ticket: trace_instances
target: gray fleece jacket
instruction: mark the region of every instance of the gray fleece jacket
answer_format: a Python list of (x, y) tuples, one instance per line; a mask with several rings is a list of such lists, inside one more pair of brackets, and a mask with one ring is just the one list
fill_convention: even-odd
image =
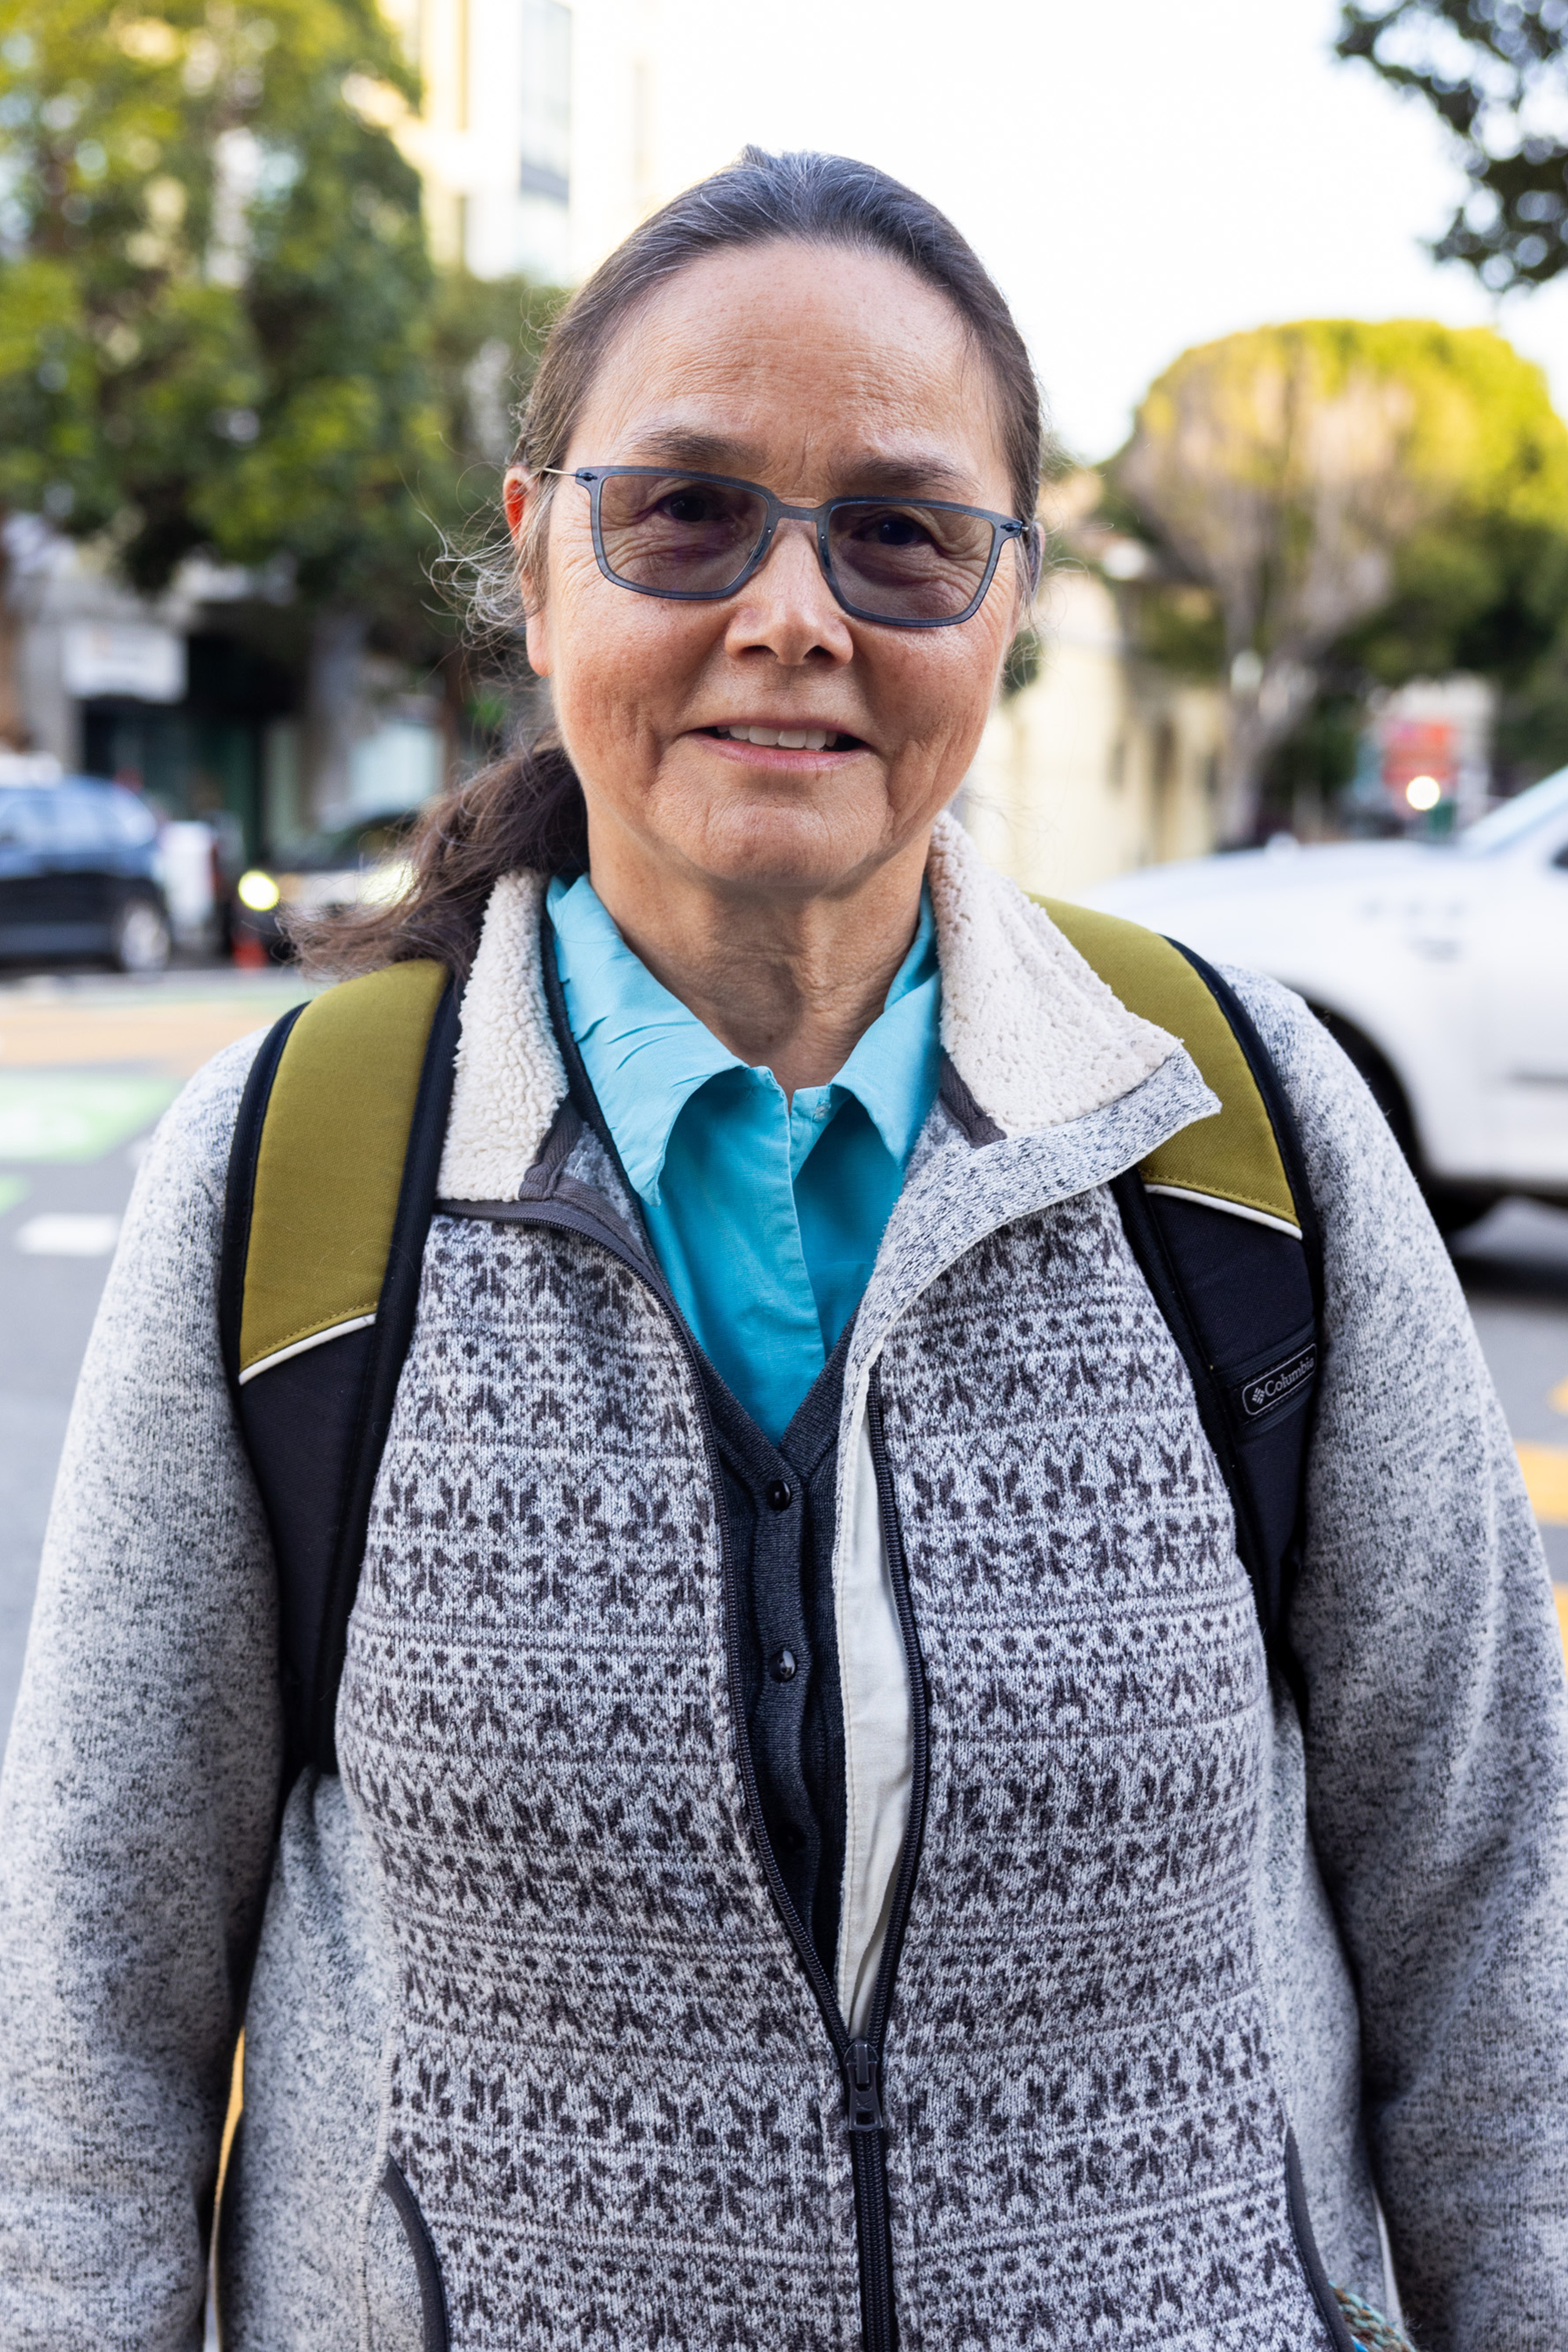
[[(281, 1787), (272, 1559), (220, 1368), (214, 1297), (227, 1147), (253, 1044), (219, 1055), (167, 1116), (140, 1176), (72, 1416), (0, 1803), (0, 2341), (9, 2352), (194, 2352), (230, 2054), (247, 2025), (247, 2110), (219, 2254), (227, 2343), (246, 2352), (433, 2352), (433, 2347), (852, 2347), (862, 2327), (853, 2149), (825, 2021), (768, 1890), (736, 1765), (718, 1516), (689, 1361), (653, 1287), (602, 1239), (632, 1230), (615, 1171), (586, 1132), (552, 1180), (586, 1207), (575, 1229), (492, 1214), (524, 1192), (564, 1089), (539, 988), (536, 880), (499, 887), (468, 992), (438, 1214), (375, 1502), (338, 1710), (341, 1775)], [(876, 1413), (921, 1651), (931, 1759), (920, 1860), (882, 2053), (892, 2277), (903, 2352), (1046, 2345), (1320, 2352), (1337, 2338), (1314, 2269), (1386, 2306), (1379, 2200), (1406, 2311), (1430, 2352), (1561, 2352), (1568, 2343), (1568, 1704), (1544, 1567), (1508, 1439), (1452, 1271), (1384, 1125), (1344, 1060), (1296, 999), (1237, 973), (1297, 1112), (1327, 1245), (1325, 1358), (1291, 1640), (1310, 1695), (1306, 1721), (1265, 1662), (1225, 1492), (1183, 1366), (1123, 1237), (1108, 1181), (1214, 1104), (1182, 1048), (1119, 1005), (1048, 924), (942, 826), (931, 863), (949, 1068), (857, 1318), (845, 1371), (836, 1555), (849, 1763), (846, 1909), (874, 1944), (888, 1821), (908, 1799), (873, 1648), (879, 1501), (865, 1491), (868, 1416)]]

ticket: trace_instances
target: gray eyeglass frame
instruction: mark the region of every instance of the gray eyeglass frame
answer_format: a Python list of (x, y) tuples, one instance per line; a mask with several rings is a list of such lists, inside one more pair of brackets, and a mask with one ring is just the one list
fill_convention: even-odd
[[(745, 479), (677, 467), (593, 465), (573, 469), (544, 467), (541, 472), (577, 481), (590, 493), (592, 539), (598, 567), (606, 580), (628, 592), (668, 601), (721, 602), (738, 593), (766, 560), (781, 520), (798, 520), (813, 524), (819, 566), (837, 604), (850, 616), (874, 625), (905, 629), (926, 629), (959, 625), (972, 618), (983, 604), (992, 583), (1005, 543), (1023, 539), (1030, 594), (1037, 583), (1038, 525), (958, 502), (921, 498), (890, 501), (887, 497), (841, 496), (810, 508), (786, 504), (762, 485)], [(991, 549), (979, 587), (969, 604), (959, 614), (937, 618), (900, 618), (872, 612), (849, 601), (834, 574), (829, 537), (831, 517), (842, 508), (906, 503), (983, 520), (992, 527)], [(733, 488), (762, 499), (766, 512), (761, 538), (742, 569), (722, 588), (708, 591), (657, 588), (626, 579), (613, 569), (605, 550), (601, 522), (602, 488), (606, 478), (621, 475)]]

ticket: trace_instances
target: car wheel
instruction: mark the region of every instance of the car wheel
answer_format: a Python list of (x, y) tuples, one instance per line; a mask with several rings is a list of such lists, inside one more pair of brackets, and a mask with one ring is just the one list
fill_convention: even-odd
[(168, 921), (161, 908), (150, 898), (132, 897), (123, 901), (114, 916), (110, 932), (110, 955), (116, 969), (128, 973), (155, 973), (166, 969), (171, 959), (172, 939)]
[(1424, 1181), (1423, 1191), (1435, 1223), (1447, 1240), (1461, 1233), (1488, 1214), (1504, 1195), (1495, 1190)]
[(1495, 1189), (1438, 1181), (1425, 1170), (1416, 1143), (1414, 1123), (1404, 1090), (1387, 1060), (1357, 1028), (1336, 1014), (1315, 1008), (1318, 1016), (1366, 1083), (1419, 1183), (1436, 1224), (1446, 1238), (1463, 1231), (1490, 1212), (1503, 1195)]
[(1363, 1078), (1412, 1168), (1419, 1174), (1419, 1160), (1413, 1121), (1404, 1090), (1386, 1059), (1358, 1028), (1339, 1015), (1314, 1006), (1317, 1016)]

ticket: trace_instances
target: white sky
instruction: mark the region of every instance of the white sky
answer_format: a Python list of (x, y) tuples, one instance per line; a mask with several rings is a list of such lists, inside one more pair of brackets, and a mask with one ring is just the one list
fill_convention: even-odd
[(1027, 334), (1062, 436), (1079, 456), (1098, 459), (1121, 442), (1142, 389), (1183, 348), (1239, 328), (1307, 315), (1434, 316), (1455, 324), (1495, 322), (1552, 374), (1560, 409), (1568, 409), (1568, 281), (1496, 309), (1466, 270), (1433, 268), (1418, 240), (1440, 231), (1462, 181), (1443, 132), (1419, 102), (1401, 101), (1365, 69), (1332, 61), (1333, 0), (657, 0), (656, 172), (673, 189), (728, 158), (744, 142), (836, 149), (872, 161), (918, 186), (952, 214), (998, 278)]

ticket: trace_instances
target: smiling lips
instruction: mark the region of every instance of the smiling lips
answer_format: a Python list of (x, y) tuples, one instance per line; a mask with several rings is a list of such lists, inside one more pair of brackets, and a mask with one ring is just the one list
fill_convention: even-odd
[(815, 751), (855, 746), (859, 739), (819, 727), (781, 729), (757, 725), (718, 727), (706, 730), (716, 737), (768, 748), (805, 749)]

